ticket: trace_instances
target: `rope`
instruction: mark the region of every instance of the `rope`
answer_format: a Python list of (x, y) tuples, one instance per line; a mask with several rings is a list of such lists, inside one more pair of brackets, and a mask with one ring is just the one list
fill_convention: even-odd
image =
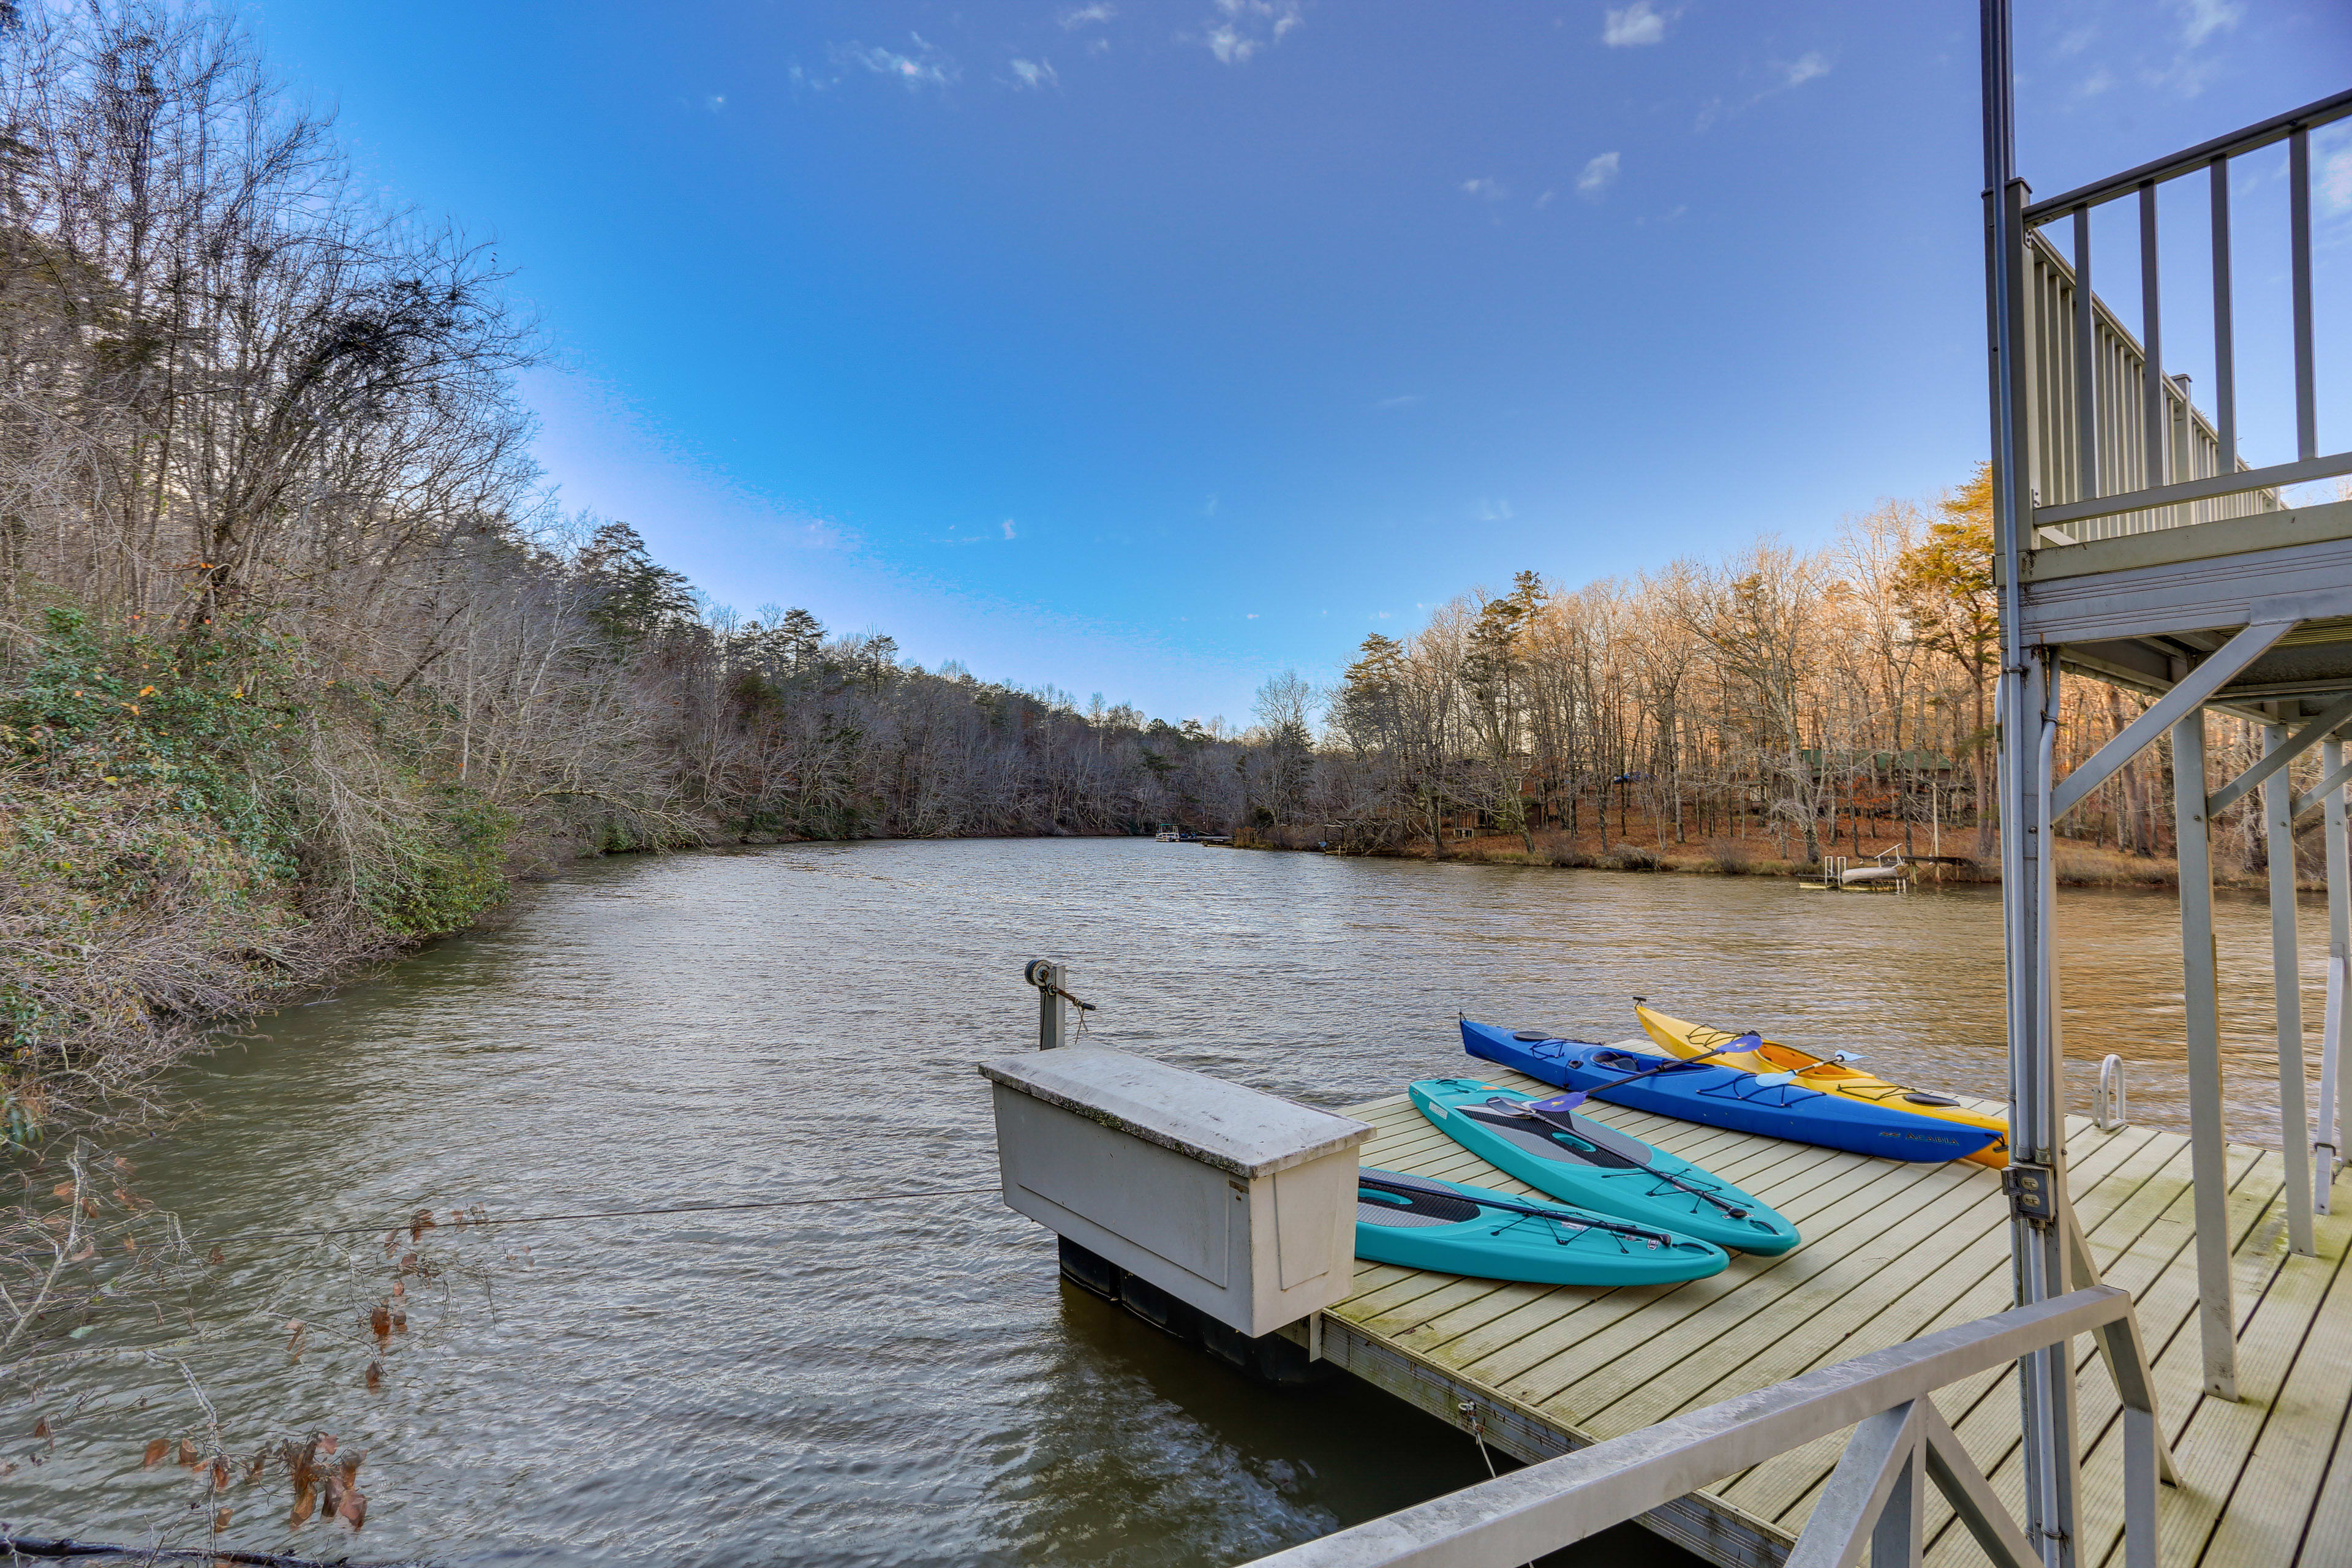
[[(614, 1218), (629, 1218), (709, 1213), (742, 1212), (898, 1199), (973, 1195), (1002, 1191), (998, 1184), (982, 1187), (901, 1191), (846, 1195), (726, 1204), (688, 1205), (652, 1208), (520, 1215), (509, 1217), (466, 1218), (462, 1228)], [(307, 1239), (323, 1236), (373, 1233), (382, 1230), (406, 1228), (415, 1222), (414, 1215), (371, 1224), (282, 1232), (246, 1232), (208, 1238), (216, 1241)]]

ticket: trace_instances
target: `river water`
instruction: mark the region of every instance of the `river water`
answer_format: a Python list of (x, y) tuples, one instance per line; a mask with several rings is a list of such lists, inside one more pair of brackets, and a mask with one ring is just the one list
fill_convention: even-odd
[[(226, 1500), (237, 1546), (470, 1563), (1215, 1564), (1237, 1561), (1470, 1482), (1486, 1473), (1465, 1437), (1349, 1380), (1291, 1394), (1260, 1389), (1056, 1279), (1051, 1237), (982, 1195), (425, 1232), (403, 1299), (408, 1327), (378, 1347), (367, 1319), (394, 1279), (383, 1226), (421, 1206), (507, 1216), (982, 1187), (994, 1181), (989, 1100), (973, 1063), (1030, 1046), (1035, 1006), (1018, 973), (1030, 956), (1066, 957), (1076, 993), (1102, 1004), (1089, 1037), (1318, 1104), (1339, 1106), (1459, 1068), (1455, 1013), (1606, 1039), (1634, 1033), (1629, 999), (1819, 1047), (1863, 1048), (1886, 1075), (1992, 1096), (2001, 1088), (1998, 898), (1978, 888), (1904, 898), (1809, 894), (1784, 881), (1438, 865), (1097, 840), (814, 845), (599, 862), (524, 892), (501, 921), (280, 1016), (186, 1074), (201, 1116), (135, 1153), (140, 1186), (226, 1258), (197, 1305), (209, 1336), (166, 1359), (62, 1375), (42, 1398), (54, 1445), (5, 1436), (0, 1517), (24, 1533), (201, 1541), (194, 1521)], [(2144, 893), (2067, 892), (2062, 936), (2079, 1081), (2107, 1049), (2128, 1058), (2135, 1119), (2183, 1128), (2176, 904)], [(176, 1465), (140, 1468), (146, 1442), (202, 1428), (192, 1376), (235, 1452), (319, 1430), (363, 1453), (370, 1519), (356, 1542), (319, 1520), (289, 1531), (282, 1479), (206, 1497)], [(2225, 900), (2221, 919), (2233, 1137), (2276, 1142), (2262, 909)], [(1585, 1563), (1685, 1561), (1639, 1538), (1572, 1554)], [(2325, 934), (2315, 909), (2305, 920), (2306, 973), (2315, 988)], [(314, 1233), (372, 1226), (346, 1248)]]

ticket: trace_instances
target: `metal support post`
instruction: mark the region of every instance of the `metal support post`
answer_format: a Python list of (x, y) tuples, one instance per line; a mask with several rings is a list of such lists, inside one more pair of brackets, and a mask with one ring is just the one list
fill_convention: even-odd
[[(2292, 780), (2283, 765), (2262, 784), (2266, 820), (2277, 1053), (2289, 1247), (2296, 1255), (2315, 1256), (2312, 1211), (2314, 1200), (2297, 939), (2296, 883)], [(2290, 742), (2286, 725), (2274, 722), (2264, 727), (2266, 756), (2287, 750)]]
[[(2065, 1194), (2063, 1065), (2056, 1034), (2055, 978), (2050, 920), (2054, 894), (2051, 784), (2057, 700), (2055, 649), (2024, 642), (2024, 561), (2032, 545), (2031, 389), (2027, 379), (2025, 184), (2016, 174), (2011, 16), (2008, 0), (1981, 0), (1989, 360), (1994, 540), (2001, 577), (1998, 806), (2001, 850), (2012, 1166), (2012, 1258), (2016, 1299), (2022, 1306), (2062, 1295), (2068, 1289), (2069, 1259), (2063, 1227), (2053, 1221)], [(2048, 1568), (2074, 1568), (2078, 1458), (2073, 1345), (2065, 1341), (2020, 1358), (2028, 1535)]]
[(2177, 847), (2179, 888), (2195, 1235), (2198, 1265), (2200, 1332), (2207, 1394), (2234, 1403), (2237, 1394), (2222, 1079), (2219, 1038), (2218, 970), (2212, 923), (2212, 891), (2203, 712), (2200, 710), (2179, 721), (2172, 731)]
[[(2315, 1205), (2319, 1213), (2330, 1213), (2330, 1199), (2346, 1132), (2352, 1130), (2352, 1084), (2342, 1076), (2342, 1047), (2347, 994), (2352, 984), (2352, 853), (2348, 853), (2345, 794), (2341, 785), (2326, 792), (2324, 803), (2326, 868), (2329, 925), (2326, 994), (2321, 1045), (2321, 1079), (2314, 1141)], [(2343, 769), (2344, 742), (2332, 737), (2322, 744), (2323, 774), (2332, 778)]]
[(1031, 962), (1024, 970), (1024, 980), (1037, 989), (1039, 1001), (1038, 1044), (1039, 1049), (1054, 1049), (1067, 1044), (1066, 997), (1067, 980), (1066, 966), (1057, 962), (1041, 959)]

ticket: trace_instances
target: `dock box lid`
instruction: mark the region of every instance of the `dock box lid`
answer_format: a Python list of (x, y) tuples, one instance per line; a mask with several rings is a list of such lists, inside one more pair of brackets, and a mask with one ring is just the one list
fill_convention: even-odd
[(1000, 1085), (1237, 1175), (1255, 1179), (1364, 1142), (1374, 1130), (1362, 1122), (1142, 1057), (1104, 1047), (1073, 1047), (999, 1058), (980, 1064), (979, 1071)]

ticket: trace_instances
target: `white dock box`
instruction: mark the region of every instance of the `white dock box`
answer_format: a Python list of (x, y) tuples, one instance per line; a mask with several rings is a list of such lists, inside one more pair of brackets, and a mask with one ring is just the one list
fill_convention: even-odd
[(1351, 1292), (1359, 1145), (1373, 1132), (1366, 1124), (1210, 1077), (1109, 1048), (1076, 1047), (1006, 1058), (980, 1065), (992, 1083), (1003, 1194), (1007, 1205), (1248, 1336), (1261, 1336), (1346, 1298)]

